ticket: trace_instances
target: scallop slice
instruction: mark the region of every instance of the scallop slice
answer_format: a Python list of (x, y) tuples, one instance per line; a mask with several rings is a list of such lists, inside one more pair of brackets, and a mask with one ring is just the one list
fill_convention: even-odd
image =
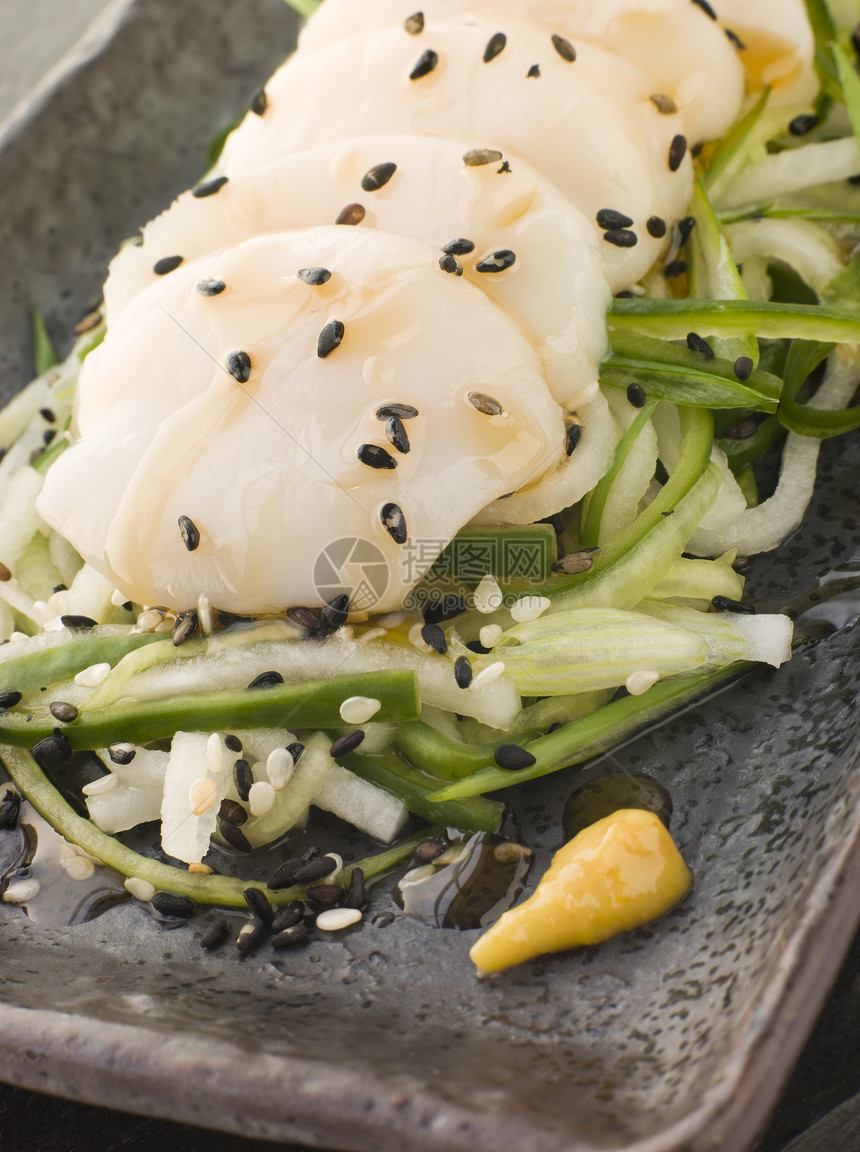
[[(130, 299), (160, 278), (154, 270), (165, 256), (181, 253), (185, 260), (259, 234), (333, 223), (349, 205), (362, 204), (362, 226), (418, 238), (436, 247), (437, 256), (451, 275), (464, 275), (521, 322), (541, 355), (551, 390), (560, 403), (575, 407), (596, 395), (597, 368), (606, 350), (605, 315), (611, 296), (600, 268), (598, 244), (593, 227), (551, 184), (518, 158), (501, 173), (502, 159), (478, 166), (463, 164), (468, 142), (410, 136), (364, 137), (347, 143), (334, 143), (284, 159), (248, 177), (228, 181), (213, 194), (202, 197), (188, 191), (144, 230), (142, 246), (126, 246), (113, 261), (105, 289), (108, 323), (111, 327)], [(488, 253), (513, 250), (517, 263), (503, 274), (485, 274), (475, 267)]]
[[(681, 116), (661, 113), (649, 97), (653, 88), (647, 75), (622, 58), (590, 43), (577, 44), (573, 63), (560, 54), (543, 28), (505, 20), (506, 47), (489, 65), (483, 59), (488, 42), (500, 30), (497, 22), (466, 18), (426, 25), (421, 37), (406, 36), (400, 28), (352, 38), (315, 53), (294, 55), (267, 84), (267, 109), (262, 116), (250, 113), (226, 143), (219, 171), (233, 178), (260, 169), (277, 157), (302, 151), (325, 141), (344, 140), (370, 132), (467, 138), (476, 150), (492, 149), (523, 158), (550, 180), (595, 224), (605, 276), (613, 288), (627, 286), (646, 273), (665, 248), (663, 224), (684, 215), (691, 191), (692, 173)], [(596, 214), (607, 209), (631, 221), (626, 228), (597, 228)], [(540, 67), (539, 83), (527, 75), (536, 62)]]
[[(438, 266), (438, 251), (419, 241), (371, 230), (331, 227), (259, 237), (188, 263), (136, 298), (83, 367), (76, 418), (77, 439), (52, 469), (40, 502), (40, 513), (132, 600), (187, 610), (205, 593), (214, 607), (241, 613), (279, 612), (289, 605), (326, 603), (337, 580), (352, 587), (355, 609), (394, 609), (459, 528), (487, 504), (525, 481), (536, 470), (552, 468), (564, 449), (564, 420), (544, 381), (539, 358), (516, 324), (466, 279), (445, 274)], [(226, 288), (216, 296), (202, 296), (195, 287), (203, 278), (217, 278)], [(319, 267), (332, 273), (326, 283), (309, 284), (298, 272)]]
[[(652, 92), (669, 96), (679, 109), (692, 142), (722, 137), (739, 113), (744, 91), (743, 59), (722, 28), (691, 0), (536, 0), (474, 0), (466, 6), (461, 0), (429, 0), (421, 5), (424, 24), (458, 17), (466, 9), (487, 22), (498, 21), (501, 29), (509, 19), (529, 21), (578, 45), (581, 40), (597, 42), (642, 69), (648, 76)], [(374, 31), (398, 28), (407, 36), (407, 22), (416, 12), (410, 0), (326, 0), (309, 20), (298, 40), (301, 53), (315, 52), (335, 42)], [(425, 46), (426, 34), (413, 32), (411, 38), (415, 46)], [(408, 27), (414, 30), (418, 25), (413, 18)], [(756, 3), (743, 5), (756, 9)]]
[(804, 0), (714, 0), (713, 4), (721, 21), (735, 33), (744, 45), (741, 57), (746, 67), (750, 85), (754, 89), (771, 86), (770, 106), (786, 104), (810, 104), (820, 89), (814, 65), (814, 41)]

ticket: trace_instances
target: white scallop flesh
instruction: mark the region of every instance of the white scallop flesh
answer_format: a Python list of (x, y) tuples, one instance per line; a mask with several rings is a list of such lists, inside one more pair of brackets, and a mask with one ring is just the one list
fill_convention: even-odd
[[(723, 136), (739, 113), (744, 91), (743, 58), (726, 36), (723, 28), (690, 0), (470, 0), (428, 0), (420, 5), (426, 21), (448, 20), (467, 12), (489, 22), (497, 19), (500, 31), (510, 18), (540, 24), (546, 32), (566, 37), (577, 49), (580, 39), (597, 42), (645, 71), (653, 92), (670, 96), (679, 108), (692, 143)], [(313, 14), (298, 39), (301, 53), (316, 51), (340, 40), (378, 30), (399, 28), (405, 36), (404, 21), (416, 11), (410, 0), (327, 0)], [(409, 37), (415, 46), (432, 46), (424, 33)]]
[[(394, 609), (457, 530), (481, 509), (531, 476), (536, 466), (552, 467), (564, 450), (563, 414), (547, 389), (538, 356), (516, 324), (468, 281), (440, 271), (437, 251), (416, 240), (364, 229), (333, 226), (255, 238), (186, 264), (135, 298), (81, 370), (71, 445), (52, 468), (40, 498), (40, 513), (131, 600), (183, 610), (195, 606), (202, 593), (218, 608), (248, 614), (279, 611), (290, 605), (325, 603), (317, 560), (328, 547), (347, 538), (366, 543), (361, 558), (384, 575), (385, 589), (353, 587), (353, 608)], [(387, 440), (378, 407), (395, 402), (414, 406), (419, 415), (405, 420), (412, 450), (400, 454)], [(398, 464), (394, 469), (370, 467), (356, 456), (362, 443), (387, 448)], [(382, 511), (389, 502), (401, 508), (409, 538), (398, 544), (383, 524)], [(345, 325), (342, 343), (323, 358), (317, 354), (320, 332), (335, 319)], [(224, 368), (231, 354), (241, 350), (250, 357), (250, 378), (242, 384)], [(295, 275), (309, 266), (328, 268), (332, 279), (315, 288)], [(503, 408), (497, 416), (479, 411), (468, 397), (473, 391), (492, 396)], [(199, 546), (189, 552), (177, 523), (187, 516), (199, 532)], [(219, 296), (203, 296), (195, 287), (204, 278), (216, 278), (228, 286)]]
[[(671, 143), (686, 130), (678, 114), (661, 114), (649, 97), (652, 85), (647, 75), (622, 58), (591, 43), (579, 44), (574, 64), (563, 59), (541, 27), (506, 20), (506, 49), (487, 65), (482, 60), (484, 48), (500, 25), (472, 18), (427, 25), (420, 39), (396, 29), (352, 38), (311, 54), (296, 53), (266, 85), (268, 105), (262, 117), (250, 112), (227, 141), (218, 170), (233, 178), (257, 171), (273, 160), (333, 140), (343, 140), (371, 132), (466, 138), (475, 149), (500, 149), (514, 168), (518, 155), (539, 171), (593, 222), (600, 209), (613, 209), (630, 218), (638, 241), (634, 247), (618, 247), (598, 231), (604, 273), (613, 291), (637, 282), (665, 250), (667, 241), (650, 236), (645, 224), (654, 215), (670, 223), (684, 215), (692, 189), (692, 168), (688, 152), (674, 172), (668, 161)], [(419, 58), (430, 49), (438, 54), (438, 66), (419, 79), (409, 80)], [(539, 83), (527, 74), (536, 62), (540, 67)]]
[[(185, 260), (256, 235), (333, 223), (347, 205), (361, 201), (366, 213), (361, 226), (417, 237), (439, 250), (462, 237), (474, 243), (474, 251), (457, 257), (464, 275), (519, 321), (540, 353), (550, 387), (558, 402), (572, 408), (596, 396), (598, 366), (607, 349), (605, 317), (611, 294), (601, 269), (599, 243), (592, 224), (543, 177), (519, 159), (504, 173), (499, 162), (472, 168), (461, 161), (469, 142), (416, 136), (390, 136), (337, 142), (287, 157), (247, 177), (229, 180), (216, 194), (199, 198), (189, 191), (144, 229), (141, 246), (127, 245), (113, 261), (104, 293), (110, 328), (132, 297), (159, 279), (152, 267), (160, 258), (181, 253)], [(503, 249), (515, 252), (516, 265), (500, 274), (482, 274), (475, 269), (482, 255)], [(396, 171), (381, 188), (368, 194), (362, 187), (362, 177), (378, 164), (396, 164)]]
[(747, 70), (749, 86), (754, 90), (771, 85), (770, 106), (789, 104), (809, 105), (820, 90), (814, 64), (814, 39), (807, 15), (804, 0), (712, 0), (720, 21), (735, 32), (744, 44), (741, 56)]

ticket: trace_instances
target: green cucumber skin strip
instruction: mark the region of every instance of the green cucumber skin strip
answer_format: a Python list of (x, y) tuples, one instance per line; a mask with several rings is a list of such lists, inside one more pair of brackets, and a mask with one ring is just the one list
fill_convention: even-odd
[[(215, 875), (193, 873), (138, 854), (76, 813), (47, 778), (29, 753), (19, 748), (0, 745), (0, 758), (14, 784), (38, 812), (67, 840), (121, 874), (149, 881), (158, 890), (166, 890), (189, 897), (197, 903), (248, 909), (242, 892), (249, 887), (261, 889), (273, 905), (284, 905), (306, 896), (306, 886), (295, 886), (281, 890), (271, 890), (261, 882)], [(368, 877), (383, 873), (410, 856), (415, 846), (433, 835), (433, 830), (425, 829), (390, 849), (347, 866), (338, 881), (346, 888), (353, 869), (361, 867)]]
[(444, 779), (457, 780), (485, 766), (488, 758), (499, 744), (510, 742), (510, 737), (491, 744), (473, 745), (454, 740), (444, 733), (421, 721), (400, 725), (394, 739), (394, 746), (405, 758), (418, 768)]
[(777, 399), (758, 392), (739, 383), (732, 383), (706, 372), (694, 373), (687, 371), (682, 375), (677, 368), (650, 364), (641, 364), (611, 355), (600, 367), (600, 384), (625, 389), (633, 379), (644, 388), (647, 396), (670, 401), (679, 405), (706, 407), (710, 409), (748, 406), (755, 410), (771, 413), (777, 410)]
[(608, 314), (610, 328), (639, 330), (655, 337), (676, 339), (693, 330), (700, 335), (757, 335), (763, 338), (799, 338), (827, 342), (860, 342), (860, 318), (846, 311), (814, 305), (804, 305), (742, 301), (654, 300), (623, 299), (614, 302)]
[(171, 644), (170, 639), (153, 633), (131, 633), (127, 636), (81, 638), (37, 652), (25, 654), (0, 665), (0, 683), (3, 691), (19, 691), (53, 685), (73, 678), (77, 673), (94, 664), (107, 663), (114, 665), (124, 656), (135, 649), (154, 642)]
[[(83, 708), (77, 720), (61, 728), (73, 751), (103, 747), (119, 740), (141, 743), (172, 737), (177, 731), (223, 731), (232, 728), (276, 727), (303, 728), (323, 728), (343, 725), (338, 708), (349, 696), (364, 695), (379, 699), (382, 706), (373, 719), (382, 723), (417, 719), (420, 709), (415, 673), (410, 670), (386, 670), (373, 673), (328, 678), (324, 680), (293, 682), (266, 689), (199, 693), (180, 698), (113, 705), (88, 715)], [(49, 712), (29, 720), (26, 713), (12, 710), (0, 719), (0, 742), (31, 748), (59, 725)]]
[(622, 470), (632, 448), (656, 407), (656, 401), (645, 405), (637, 414), (617, 445), (611, 466), (586, 499), (580, 521), (579, 536), (580, 547), (597, 547), (600, 525), (606, 501), (616, 479)]
[(506, 771), (490, 766), (431, 795), (431, 801), (441, 803), (495, 791), (528, 780), (533, 780), (608, 752), (641, 730), (692, 702), (711, 688), (755, 667), (752, 663), (742, 662), (714, 671), (667, 679), (656, 684), (640, 697), (627, 697), (611, 702), (592, 715), (527, 743), (524, 748), (537, 758), (535, 764), (517, 771)]

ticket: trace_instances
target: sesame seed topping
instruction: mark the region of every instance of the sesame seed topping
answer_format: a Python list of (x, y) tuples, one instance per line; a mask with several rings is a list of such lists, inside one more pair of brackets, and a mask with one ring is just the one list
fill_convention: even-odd
[(603, 235), (603, 240), (621, 248), (631, 248), (637, 244), (638, 238), (635, 232), (625, 228), (613, 228), (605, 231)]
[(229, 354), (226, 359), (227, 370), (234, 379), (241, 384), (247, 383), (250, 377), (251, 369), (251, 360), (248, 354), (240, 349)]
[(172, 633), (172, 642), (174, 646), (180, 646), (199, 631), (199, 614), (195, 609), (179, 614), (176, 618)]
[(418, 410), (411, 405), (400, 403), (391, 403), (379, 407), (376, 411), (376, 417), (380, 420), (388, 420), (394, 417), (403, 420), (415, 418), (419, 415)]
[(447, 650), (447, 642), (442, 628), (437, 623), (425, 623), (422, 627), (420, 632), (421, 638), (432, 650), (440, 654), (444, 655)]
[(664, 275), (668, 278), (675, 278), (686, 273), (688, 265), (686, 260), (675, 260), (666, 264), (663, 269)]
[(726, 27), (724, 30), (727, 37), (732, 44), (739, 50), (744, 50), (747, 46), (734, 31)]
[(566, 429), (565, 438), (565, 451), (567, 456), (570, 457), (580, 441), (582, 433), (582, 424), (572, 424)]
[(383, 526), (397, 545), (405, 543), (408, 537), (407, 524), (402, 510), (396, 503), (385, 503), (380, 512), (380, 518)]
[[(330, 754), (334, 760), (339, 756), (345, 755), (355, 750), (363, 741), (365, 737), (365, 733), (360, 729), (356, 729), (340, 736), (332, 742), (330, 749)], [(331, 867), (327, 871), (319, 874), (308, 879), (319, 879), (331, 872)]]
[(649, 98), (661, 114), (667, 115), (677, 113), (677, 107), (674, 101), (669, 95), (661, 93), (653, 93)]
[(69, 703), (61, 701), (56, 701), (50, 705), (50, 713), (54, 718), (63, 723), (70, 723), (76, 719), (78, 715), (78, 709), (73, 705)]
[(456, 660), (454, 664), (454, 676), (457, 686), (461, 689), (467, 689), (472, 681), (473, 677), (473, 667), (468, 657), (461, 655)]
[(475, 244), (470, 240), (463, 238), (457, 238), (445, 245), (442, 250), (446, 253), (457, 256), (468, 254), (475, 250)]
[(226, 843), (236, 850), (245, 853), (252, 851), (252, 846), (240, 828), (233, 824), (229, 821), (221, 819), (218, 823), (218, 830), (219, 834)]
[(271, 670), (260, 673), (247, 685), (247, 690), (257, 690), (277, 686), (284, 683), (284, 678), (282, 674), (275, 670)]
[(292, 758), (295, 765), (297, 763), (304, 750), (304, 744), (298, 741), (294, 741), (287, 745), (286, 750)]
[(327, 323), (320, 332), (317, 345), (317, 356), (324, 359), (339, 346), (343, 340), (345, 329), (343, 323), (337, 319)]
[(217, 193), (228, 183), (229, 179), (227, 176), (221, 176), (198, 185), (192, 189), (192, 196), (195, 198), (207, 198)]
[(116, 742), (107, 747), (107, 749), (110, 760), (114, 763), (121, 765), (127, 765), (133, 760), (136, 754), (136, 749), (133, 744), (126, 742)]
[(481, 413), (488, 416), (497, 416), (503, 414), (504, 409), (501, 403), (496, 399), (486, 394), (474, 391), (470, 391), (467, 395), (467, 399), (474, 408)]
[(356, 695), (343, 700), (339, 708), (340, 717), (345, 723), (354, 724), (365, 724), (381, 709), (381, 701), (376, 698)]
[(385, 433), (388, 440), (399, 453), (404, 454), (408, 454), (411, 448), (407, 431), (401, 419), (396, 416), (392, 416), (387, 421), (385, 427)]
[(212, 278), (206, 278), (199, 281), (196, 286), (196, 291), (200, 294), (207, 297), (216, 296), (224, 292), (226, 285), (223, 281)]
[(172, 255), (160, 259), (154, 264), (152, 269), (155, 274), (159, 276), (168, 274), (180, 266), (183, 262), (183, 257), (180, 255)]
[(742, 381), (748, 380), (753, 370), (754, 366), (753, 360), (749, 357), (745, 356), (741, 356), (736, 359), (733, 366), (733, 370), (736, 378)]
[(638, 383), (634, 381), (627, 386), (626, 393), (629, 403), (636, 408), (641, 408), (645, 405), (647, 398), (645, 391)]
[(433, 49), (427, 49), (419, 58), (409, 75), (411, 81), (419, 80), (434, 71), (438, 64), (438, 55)]
[(249, 887), (243, 890), (243, 896), (249, 908), (258, 918), (264, 924), (271, 926), (274, 920), (275, 914), (273, 907), (261, 889), (254, 887)]
[(527, 73), (527, 78), (540, 78), (540, 67), (537, 63), (532, 65), (529, 69)]
[(680, 133), (674, 136), (669, 148), (668, 159), (668, 164), (670, 171), (674, 172), (678, 170), (685, 157), (687, 149), (687, 141), (685, 136)]
[(499, 745), (494, 754), (495, 763), (501, 768), (509, 770), (518, 770), (529, 767), (536, 762), (536, 758), (523, 747), (515, 744)]
[(83, 615), (64, 614), (60, 618), (61, 623), (65, 627), (73, 630), (86, 631), (90, 630), (96, 626), (96, 622), (93, 618)]
[(237, 826), (243, 825), (248, 820), (248, 814), (245, 808), (238, 802), (228, 798), (221, 799), (218, 815), (220, 819), (226, 820)]
[(567, 62), (574, 62), (576, 58), (576, 52), (574, 46), (565, 38), (557, 34), (552, 34), (551, 39), (552, 44), (558, 54)]
[(180, 515), (177, 520), (181, 537), (186, 549), (190, 552), (194, 551), (198, 548), (200, 541), (199, 531), (193, 521), (187, 515)]
[(362, 919), (362, 912), (355, 908), (330, 908), (320, 912), (315, 921), (316, 927), (322, 931), (340, 931), (359, 923)]
[(328, 269), (321, 267), (300, 268), (297, 273), (297, 277), (304, 282), (312, 286), (320, 286), (326, 284), (331, 278), (331, 273)]
[(813, 114), (801, 114), (792, 119), (789, 125), (789, 132), (795, 136), (802, 136), (809, 132), (816, 127), (819, 121), (818, 117)]
[(483, 148), (481, 149), (473, 149), (465, 153), (462, 158), (465, 165), (471, 167), (479, 167), (502, 160), (502, 154), (499, 150)]
[(250, 793), (250, 789), (254, 781), (252, 771), (249, 763), (244, 757), (236, 760), (233, 766), (233, 778), (237, 793), (241, 801), (247, 802)]
[(21, 701), (22, 697), (21, 692), (11, 690), (0, 693), (0, 710), (4, 711), (9, 708), (13, 707)]
[(32, 749), (32, 754), (35, 758), (58, 762), (65, 762), (71, 759), (72, 751), (67, 739), (59, 729), (54, 729), (53, 734), (37, 743)]
[(711, 19), (715, 21), (717, 20), (717, 16), (714, 10), (708, 2), (708, 0), (691, 0), (698, 7)]
[(578, 551), (574, 553), (569, 553), (551, 565), (552, 571), (569, 575), (579, 574), (592, 568), (594, 561), (591, 553), (597, 550), (592, 548)]
[(679, 247), (684, 245), (687, 241), (692, 230), (696, 224), (695, 216), (688, 216), (677, 222), (677, 242)]
[(665, 220), (658, 216), (650, 216), (646, 223), (646, 228), (650, 236), (660, 239), (666, 235), (667, 227)]
[(496, 251), (485, 257), (476, 265), (476, 271), (483, 273), (496, 274), (506, 270), (513, 266), (516, 260), (516, 256), (513, 251), (506, 249), (502, 249)]
[(512, 170), (508, 161), (504, 160), (500, 166), (496, 171), (497, 174), (508, 174), (512, 172)]
[(369, 192), (377, 191), (388, 183), (396, 171), (397, 165), (392, 162), (384, 162), (374, 166), (366, 172), (361, 181), (361, 186), (364, 191)]
[(463, 272), (463, 267), (453, 254), (445, 253), (439, 259), (439, 266), (444, 272), (458, 276), (462, 276)]
[(355, 203), (351, 203), (344, 208), (339, 214), (335, 220), (335, 224), (340, 225), (354, 226), (360, 224), (363, 220), (366, 213), (364, 208), (361, 204)]
[(712, 597), (711, 604), (712, 609), (717, 612), (731, 612), (745, 614), (756, 614), (755, 608), (751, 605), (720, 595)]
[(687, 347), (692, 351), (703, 354), (707, 360), (714, 359), (715, 354), (713, 349), (710, 344), (695, 332), (689, 332), (686, 338)]
[(604, 230), (628, 229), (633, 223), (632, 218), (616, 210), (607, 208), (599, 210), (596, 216), (596, 220), (600, 228)]
[(264, 88), (260, 88), (253, 95), (250, 102), (250, 111), (261, 117), (266, 111), (268, 107), (268, 99)]
[(237, 736), (233, 734), (227, 734), (224, 738), (225, 747), (232, 752), (236, 753), (240, 753), (243, 747), (241, 739)]
[(500, 54), (505, 48), (507, 41), (506, 35), (502, 32), (497, 32), (491, 37), (486, 46), (483, 55), (483, 62), (488, 63)]
[(411, 35), (418, 35), (424, 30), (424, 15), (422, 11), (418, 11), (407, 18), (404, 22), (404, 30)]
[(386, 449), (380, 446), (368, 443), (360, 444), (357, 450), (358, 459), (364, 464), (375, 469), (393, 469), (397, 467), (397, 462)]

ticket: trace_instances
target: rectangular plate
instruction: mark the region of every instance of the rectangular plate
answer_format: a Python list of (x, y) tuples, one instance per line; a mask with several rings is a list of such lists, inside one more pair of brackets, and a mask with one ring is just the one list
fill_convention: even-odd
[[(674, 833), (697, 878), (694, 894), (662, 921), (593, 949), (538, 960), (491, 981), (476, 982), (467, 954), (475, 933), (432, 931), (399, 914), (387, 891), (376, 892), (373, 908), (395, 916), (288, 954), (206, 954), (199, 945), (205, 918), (168, 932), (139, 906), (122, 905), (77, 928), (41, 928), (11, 907), (0, 910), (6, 959), (0, 975), (0, 1076), (10, 1082), (138, 1112), (254, 1135), (363, 1150), (436, 1152), (581, 1152), (605, 1148), (660, 1152), (746, 1146), (763, 1122), (814, 1019), (860, 915), (860, 795), (854, 687), (858, 660), (850, 595), (819, 610), (840, 629), (778, 672), (763, 669), (613, 755), (618, 765), (659, 777), (674, 797)], [(62, 347), (102, 281), (106, 262), (121, 241), (205, 169), (205, 146), (285, 54), (295, 27), (281, 0), (116, 0), (88, 45), (0, 137), (0, 193), (4, 275), (0, 292), (0, 356), (8, 391), (28, 378), (30, 307), (42, 310)], [(819, 491), (804, 528), (773, 558), (754, 562), (752, 596), (785, 604), (835, 570), (856, 574), (859, 539), (854, 489), (860, 463), (856, 440), (824, 444)], [(559, 813), (576, 777), (562, 773), (511, 796), (542, 869), (560, 839)]]

